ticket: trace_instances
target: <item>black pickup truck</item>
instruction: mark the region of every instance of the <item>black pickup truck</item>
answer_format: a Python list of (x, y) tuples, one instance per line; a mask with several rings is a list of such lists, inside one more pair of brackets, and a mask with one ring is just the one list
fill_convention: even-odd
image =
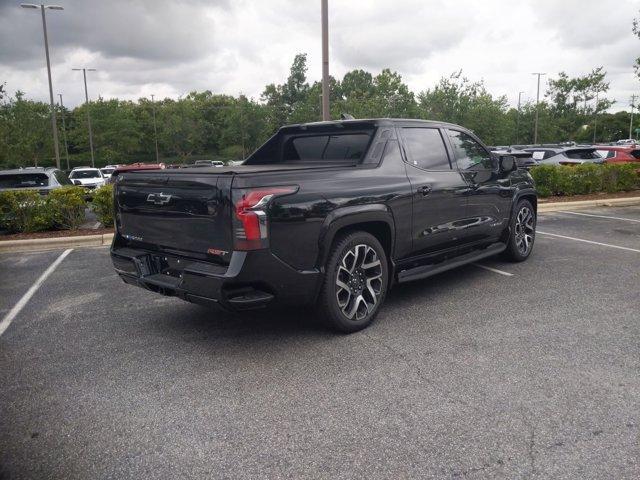
[(513, 157), (492, 155), (472, 132), (452, 124), (416, 120), (378, 119), (311, 123), (283, 127), (240, 166), (179, 169), (122, 173), (115, 184), (116, 232), (110, 253), (116, 270), (125, 282), (193, 302), (216, 305), (235, 311), (280, 304), (316, 305), (323, 318), (335, 329), (350, 333), (368, 326), (379, 311), (390, 285), (423, 278), (500, 253), (515, 261), (525, 260), (531, 252), (535, 235), (537, 199), (532, 178), (525, 169), (518, 169)]

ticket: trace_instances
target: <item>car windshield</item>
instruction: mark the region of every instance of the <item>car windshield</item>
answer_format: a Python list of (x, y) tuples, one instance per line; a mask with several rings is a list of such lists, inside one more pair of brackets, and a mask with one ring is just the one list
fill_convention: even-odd
[(104, 174), (110, 175), (116, 169), (114, 168), (102, 168), (101, 171)]
[(42, 173), (22, 173), (18, 174), (8, 174), (0, 175), (0, 188), (26, 188), (43, 187), (49, 185), (49, 179), (47, 175)]
[(70, 178), (75, 179), (83, 179), (96, 178), (100, 178), (100, 175), (98, 170), (75, 170), (77, 171), (72, 171), (70, 175)]

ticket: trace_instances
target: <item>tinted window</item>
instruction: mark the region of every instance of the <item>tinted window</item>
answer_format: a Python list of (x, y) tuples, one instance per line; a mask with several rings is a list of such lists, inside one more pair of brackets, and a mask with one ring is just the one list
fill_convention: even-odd
[(594, 159), (601, 159), (600, 155), (594, 150), (570, 150), (565, 152), (565, 156), (571, 159), (581, 159), (585, 160)]
[(639, 159), (640, 159), (640, 150), (633, 150), (629, 152), (634, 158)]
[(43, 187), (49, 185), (49, 180), (47, 174), (11, 174), (7, 175), (0, 175), (0, 188), (26, 188)]
[(403, 128), (403, 135), (408, 152), (410, 163), (420, 168), (431, 170), (449, 170), (451, 168), (445, 146), (439, 130), (432, 128)]
[(72, 183), (69, 179), (67, 175), (63, 172), (59, 170), (54, 171), (54, 175), (56, 179), (60, 185), (71, 185)]
[(489, 154), (480, 144), (467, 134), (459, 131), (451, 130), (447, 130), (451, 141), (459, 170), (480, 170), (478, 169), (492, 170), (493, 166), (491, 158)]
[(331, 161), (359, 160), (363, 158), (370, 139), (370, 135), (362, 133), (357, 134), (326, 135), (319, 135), (301, 136), (288, 138), (285, 142), (283, 154), (283, 161), (287, 162), (296, 161), (316, 161), (320, 160)]

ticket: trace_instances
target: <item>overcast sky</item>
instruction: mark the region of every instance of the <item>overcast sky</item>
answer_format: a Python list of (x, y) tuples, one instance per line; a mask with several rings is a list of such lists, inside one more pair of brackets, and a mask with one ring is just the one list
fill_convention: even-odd
[[(584, 74), (597, 66), (605, 66), (611, 86), (609, 97), (618, 101), (612, 110), (625, 109), (632, 93), (640, 93), (640, 82), (634, 77), (632, 65), (640, 53), (640, 41), (631, 32), (631, 24), (640, 9), (640, 0), (329, 0), (331, 74), (339, 78), (348, 70), (360, 68), (376, 73), (386, 66), (399, 72), (415, 93), (435, 85), (438, 79), (460, 69), (472, 80), (484, 79), (490, 92), (506, 96), (515, 105), (519, 91), (524, 91), (524, 99), (535, 100), (535, 79), (530, 72), (547, 72), (552, 76), (563, 70), (572, 75)], [(321, 78), (320, 0), (54, 0), (66, 10), (47, 12), (54, 94), (62, 93), (69, 107), (84, 100), (81, 73), (70, 70), (74, 67), (91, 67), (99, 70), (89, 74), (89, 97), (136, 99), (148, 95), (176, 97), (196, 89), (236, 95), (240, 92), (258, 99), (266, 83), (283, 83), (295, 53), (308, 53), (310, 81)], [(9, 93), (21, 89), (30, 98), (48, 101), (48, 93), (40, 11), (19, 8), (19, 1), (0, 0), (0, 83), (6, 82)]]

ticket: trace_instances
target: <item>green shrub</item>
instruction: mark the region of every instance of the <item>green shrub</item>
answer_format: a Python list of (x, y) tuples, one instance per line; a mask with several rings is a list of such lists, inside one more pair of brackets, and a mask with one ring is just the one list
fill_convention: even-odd
[(98, 219), (105, 227), (113, 226), (114, 218), (113, 185), (109, 184), (99, 188), (94, 192), (92, 202), (93, 211), (95, 212)]
[(51, 229), (53, 225), (52, 219), (48, 212), (47, 203), (44, 197), (35, 190), (28, 189), (24, 190), (4, 191), (0, 193), (0, 226), (4, 229), (14, 232), (33, 232)]
[(530, 172), (535, 181), (538, 194), (542, 197), (564, 195), (568, 196), (593, 193), (602, 191), (609, 192), (629, 191), (640, 188), (640, 164), (596, 164), (587, 163), (575, 166), (542, 165), (532, 168)]
[(85, 211), (86, 205), (84, 188), (77, 186), (65, 186), (51, 191), (46, 201), (47, 205), (47, 213), (51, 216), (54, 226), (59, 229), (76, 229), (80, 227), (85, 220)]

